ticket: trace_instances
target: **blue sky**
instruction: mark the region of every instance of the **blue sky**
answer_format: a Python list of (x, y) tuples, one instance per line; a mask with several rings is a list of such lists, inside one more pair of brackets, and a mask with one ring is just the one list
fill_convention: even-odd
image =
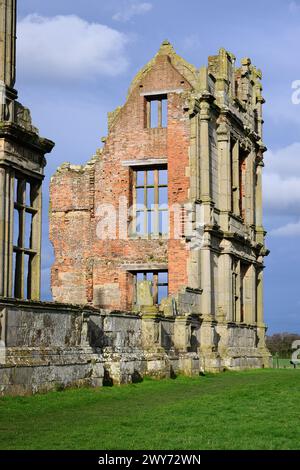
[(265, 284), (265, 314), (270, 333), (281, 331), (300, 332), (300, 301), (299, 272), (300, 256), (298, 248), (300, 233), (300, 106), (292, 103), (292, 83), (300, 78), (299, 55), (300, 33), (300, 0), (253, 0), (249, 2), (234, 0), (207, 2), (200, 0), (109, 0), (50, 0), (23, 0), (18, 2), (18, 59), (17, 86), (21, 102), (31, 109), (34, 122), (40, 129), (42, 135), (56, 141), (56, 148), (48, 158), (44, 191), (43, 258), (43, 299), (50, 299), (50, 268), (53, 258), (51, 245), (48, 240), (48, 189), (50, 177), (62, 162), (85, 163), (101, 145), (101, 137), (107, 134), (106, 113), (124, 102), (129, 85), (136, 72), (154, 55), (164, 39), (169, 39), (178, 53), (197, 66), (206, 65), (208, 56), (216, 53), (221, 46), (234, 53), (239, 60), (243, 57), (250, 57), (253, 63), (263, 71), (264, 95), (267, 101), (264, 108), (265, 126), (265, 142), (269, 150), (265, 157), (264, 193), (265, 197), (265, 226), (268, 231), (267, 244), (272, 254), (266, 259)]

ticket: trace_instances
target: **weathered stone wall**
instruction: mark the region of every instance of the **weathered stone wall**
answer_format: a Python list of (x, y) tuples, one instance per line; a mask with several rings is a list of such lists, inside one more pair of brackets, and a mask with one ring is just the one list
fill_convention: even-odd
[[(21, 394), (66, 387), (70, 385), (102, 385), (103, 373), (103, 360), (96, 352), (94, 345), (95, 337), (100, 341), (102, 329), (102, 318), (94, 311), (52, 304), (35, 303), (29, 302), (5, 301), (0, 303), (1, 327), (1, 346), (0, 387), (1, 393)], [(92, 333), (91, 325), (95, 325), (93, 329), (97, 331), (96, 335)]]
[(0, 302), (0, 394), (28, 394), (75, 386), (97, 386), (126, 383), (142, 380), (145, 375), (160, 378), (169, 377), (175, 374), (196, 375), (203, 371), (220, 371), (226, 368), (235, 369), (268, 366), (269, 357), (264, 344), (264, 332), (250, 326), (238, 327), (234, 324), (211, 322), (199, 317), (191, 316), (168, 318), (148, 315), (143, 317), (94, 309), (50, 303), (19, 302), (2, 298)]

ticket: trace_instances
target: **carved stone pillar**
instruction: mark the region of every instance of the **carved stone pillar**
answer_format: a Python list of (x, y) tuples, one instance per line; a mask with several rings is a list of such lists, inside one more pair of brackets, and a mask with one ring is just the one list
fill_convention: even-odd
[(14, 120), (14, 101), (17, 97), (17, 93), (14, 88), (16, 77), (16, 0), (0, 0), (0, 85), (1, 89), (0, 98), (1, 102), (0, 111), (0, 120)]
[(256, 215), (256, 224), (257, 240), (258, 242), (263, 244), (264, 242), (263, 215), (262, 212), (263, 211), (262, 190), (262, 172), (264, 165), (262, 160), (261, 160), (257, 163), (256, 174)]
[(8, 88), (13, 88), (15, 84), (16, 74), (16, 0), (0, 0), (0, 79)]
[(210, 110), (210, 104), (206, 101), (202, 101), (200, 105), (200, 195), (202, 202), (211, 202), (211, 164), (210, 153), (209, 132)]

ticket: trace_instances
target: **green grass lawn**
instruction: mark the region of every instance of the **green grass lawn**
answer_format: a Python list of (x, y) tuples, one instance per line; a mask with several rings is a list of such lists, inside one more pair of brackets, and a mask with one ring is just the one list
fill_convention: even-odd
[(71, 390), (27, 397), (6, 397), (0, 399), (0, 449), (140, 449), (184, 449), (300, 449), (299, 409), (300, 397), (300, 370), (283, 369), (273, 370), (265, 370), (238, 372), (231, 372), (194, 378), (179, 377), (175, 380), (147, 380), (139, 384), (111, 388)]

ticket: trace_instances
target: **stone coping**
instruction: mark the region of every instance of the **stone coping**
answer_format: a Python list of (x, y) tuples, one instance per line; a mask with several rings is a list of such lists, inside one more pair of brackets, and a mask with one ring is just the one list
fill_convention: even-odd
[(21, 309), (41, 310), (48, 313), (68, 313), (66, 312), (75, 313), (89, 313), (94, 315), (105, 316), (115, 316), (119, 317), (122, 316), (135, 318), (139, 318), (138, 315), (134, 314), (130, 312), (122, 311), (110, 311), (98, 308), (91, 305), (84, 305), (63, 303), (51, 301), (39, 301), (20, 299), (10, 298), (4, 297), (0, 297), (0, 307), (13, 307)]

